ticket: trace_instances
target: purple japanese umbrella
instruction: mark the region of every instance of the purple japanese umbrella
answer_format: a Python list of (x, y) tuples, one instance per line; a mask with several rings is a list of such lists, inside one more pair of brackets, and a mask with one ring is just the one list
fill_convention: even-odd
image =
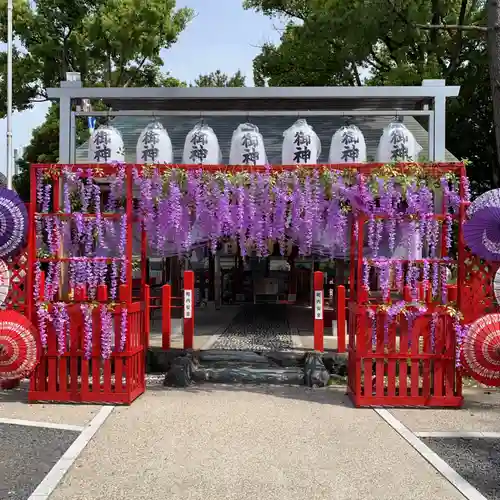
[(28, 220), (26, 207), (15, 191), (8, 189), (4, 187), (0, 187), (0, 258), (10, 257), (20, 250), (25, 241), (28, 227)]
[(470, 219), (465, 223), (463, 228), (465, 241), (473, 253), (486, 260), (493, 261), (500, 261), (500, 207), (490, 206), (475, 211)]

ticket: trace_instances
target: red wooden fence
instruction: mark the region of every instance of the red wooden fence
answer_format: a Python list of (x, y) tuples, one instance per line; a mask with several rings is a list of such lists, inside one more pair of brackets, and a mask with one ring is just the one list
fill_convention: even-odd
[[(145, 342), (144, 315), (140, 302), (134, 302), (128, 305), (126, 326), (127, 335), (123, 352), (119, 350), (122, 327), (122, 304), (116, 305), (113, 310), (114, 338), (111, 357), (103, 360), (101, 353), (101, 332), (100, 307), (94, 307), (92, 314), (92, 351), (89, 360), (84, 357), (85, 334), (84, 329), (84, 316), (79, 303), (67, 305), (70, 319), (70, 328), (66, 351), (61, 356), (58, 351), (55, 327), (49, 323), (48, 330), (47, 346), (31, 379), (29, 394), (29, 402), (42, 401), (129, 404), (145, 391), (145, 357), (144, 346)], [(107, 303), (107, 294), (106, 287), (100, 286), (97, 300), (103, 303)], [(122, 285), (120, 289), (120, 298), (125, 301), (129, 294), (128, 287)], [(85, 297), (83, 293), (75, 293), (82, 301)]]
[(349, 307), (348, 393), (356, 406), (381, 405), (388, 406), (458, 406), (463, 402), (461, 380), (455, 366), (455, 334), (452, 323), (452, 318), (443, 313), (439, 313), (433, 335), (431, 326), (432, 312), (420, 316), (411, 326), (403, 314), (389, 323), (388, 330), (385, 329), (386, 313), (382, 312), (375, 313), (375, 331), (372, 330), (373, 320), (369, 313), (370, 307), (351, 303)]

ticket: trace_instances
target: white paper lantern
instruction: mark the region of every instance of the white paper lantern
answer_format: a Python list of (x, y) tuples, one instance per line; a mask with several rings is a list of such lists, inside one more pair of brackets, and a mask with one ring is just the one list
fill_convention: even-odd
[(200, 164), (220, 164), (222, 157), (217, 137), (211, 127), (203, 124), (197, 124), (187, 135), (185, 142), (183, 154), (183, 164), (199, 165)]
[(88, 158), (91, 163), (102, 163), (125, 162), (125, 153), (123, 139), (119, 131), (112, 126), (104, 125), (94, 130), (90, 136), (89, 143)]
[(418, 143), (413, 135), (402, 122), (391, 122), (384, 130), (379, 143), (377, 154), (377, 161), (381, 163), (400, 162), (406, 162), (417, 161), (422, 148)]
[(173, 153), (171, 140), (165, 128), (158, 122), (153, 122), (148, 125), (141, 133), (138, 140), (136, 150), (136, 162), (139, 164), (169, 164), (173, 163)]
[(289, 128), (283, 133), (282, 160), (283, 165), (308, 164), (317, 164), (321, 151), (321, 143), (317, 135), (304, 119), (299, 119)]
[(357, 163), (366, 162), (367, 158), (366, 153), (366, 145), (364, 137), (360, 129), (353, 125), (346, 125), (336, 131), (332, 138), (329, 155), (329, 164), (348, 163)]
[(229, 165), (251, 165), (253, 166), (266, 164), (266, 155), (263, 137), (259, 132), (258, 126), (248, 123), (239, 125), (233, 133), (231, 143)]

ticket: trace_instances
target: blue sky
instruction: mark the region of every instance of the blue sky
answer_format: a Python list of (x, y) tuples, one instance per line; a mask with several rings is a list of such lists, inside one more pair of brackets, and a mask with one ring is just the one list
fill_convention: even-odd
[[(208, 73), (217, 69), (232, 74), (239, 69), (246, 75), (248, 85), (252, 85), (252, 60), (260, 51), (259, 47), (266, 41), (277, 41), (280, 33), (275, 29), (281, 24), (252, 11), (245, 11), (242, 7), (242, 0), (177, 0), (177, 8), (185, 6), (193, 8), (197, 14), (195, 18), (181, 35), (177, 44), (162, 53), (166, 69), (175, 77), (185, 81), (191, 82), (200, 74)], [(43, 122), (49, 103), (41, 103), (22, 113), (15, 113), (13, 119), (13, 138), (14, 148), (22, 147), (29, 143), (32, 130)], [(0, 133), (5, 145), (6, 127), (6, 119), (0, 121)], [(5, 171), (5, 161), (1, 161), (1, 170)]]

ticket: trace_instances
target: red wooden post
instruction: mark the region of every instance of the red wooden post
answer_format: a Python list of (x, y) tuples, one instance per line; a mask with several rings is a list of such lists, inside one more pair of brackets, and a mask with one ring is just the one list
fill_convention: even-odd
[[(133, 209), (133, 187), (134, 183), (133, 178), (133, 165), (129, 164), (126, 171), (126, 225), (127, 229), (126, 234), (126, 281), (129, 287), (128, 289), (129, 297), (121, 299), (129, 304), (132, 303), (132, 286), (133, 272), (132, 268), (133, 248), (133, 220), (134, 216)], [(122, 261), (121, 265), (123, 265)]]
[(424, 283), (421, 281), (419, 281), (418, 284), (418, 299), (421, 301), (425, 301), (425, 290)]
[(344, 353), (346, 350), (346, 327), (346, 291), (344, 285), (337, 286), (337, 349), (339, 353)]
[(36, 183), (38, 169), (32, 166), (29, 170), (30, 180), (30, 201), (29, 208), (28, 231), (27, 266), (26, 284), (27, 296), (27, 316), (29, 320), (33, 322), (35, 321), (34, 292), (34, 275), (35, 263), (37, 259), (36, 254), (36, 238), (35, 215), (37, 211), (37, 181)]
[(145, 301), (145, 287), (147, 283), (148, 272), (147, 249), (147, 236), (146, 232), (144, 228), (141, 223), (141, 299)]
[(184, 274), (184, 325), (184, 349), (192, 349), (194, 345), (194, 271), (185, 271)]
[(432, 301), (432, 290), (431, 283), (427, 280), (426, 280), (421, 283), (423, 283), (424, 293), (424, 301), (428, 303), (431, 303)]
[(40, 302), (45, 300), (45, 272), (41, 271), (40, 273), (39, 288), (38, 293)]
[(457, 294), (457, 292), (458, 290), (456, 285), (447, 285), (448, 295), (448, 301), (451, 302), (456, 302), (458, 297)]
[(87, 291), (85, 285), (77, 285), (75, 288), (75, 301), (80, 302), (85, 301), (87, 298)]
[(162, 350), (170, 349), (171, 327), (171, 285), (167, 284), (162, 287)]
[(97, 301), (100, 302), (107, 302), (108, 298), (108, 293), (107, 286), (103, 284), (101, 284), (97, 286)]
[(411, 290), (411, 286), (409, 285), (405, 285), (404, 288), (403, 293), (403, 297), (404, 301), (408, 302), (412, 302)]
[(131, 286), (127, 284), (122, 284), (119, 286), (119, 290), (118, 297), (119, 295), (119, 300), (123, 302), (127, 302), (128, 296), (129, 298)]
[(324, 311), (323, 294), (324, 296), (323, 287), (323, 272), (319, 271), (315, 271), (313, 280), (314, 282), (314, 307), (313, 311), (314, 317), (314, 349), (317, 351), (324, 352)]
[(359, 289), (358, 299), (358, 303), (361, 304), (368, 302), (369, 298), (369, 293), (367, 289), (362, 286)]
[(144, 324), (143, 328), (144, 332), (144, 346), (146, 350), (149, 349), (150, 322), (150, 289), (149, 285), (144, 285)]

